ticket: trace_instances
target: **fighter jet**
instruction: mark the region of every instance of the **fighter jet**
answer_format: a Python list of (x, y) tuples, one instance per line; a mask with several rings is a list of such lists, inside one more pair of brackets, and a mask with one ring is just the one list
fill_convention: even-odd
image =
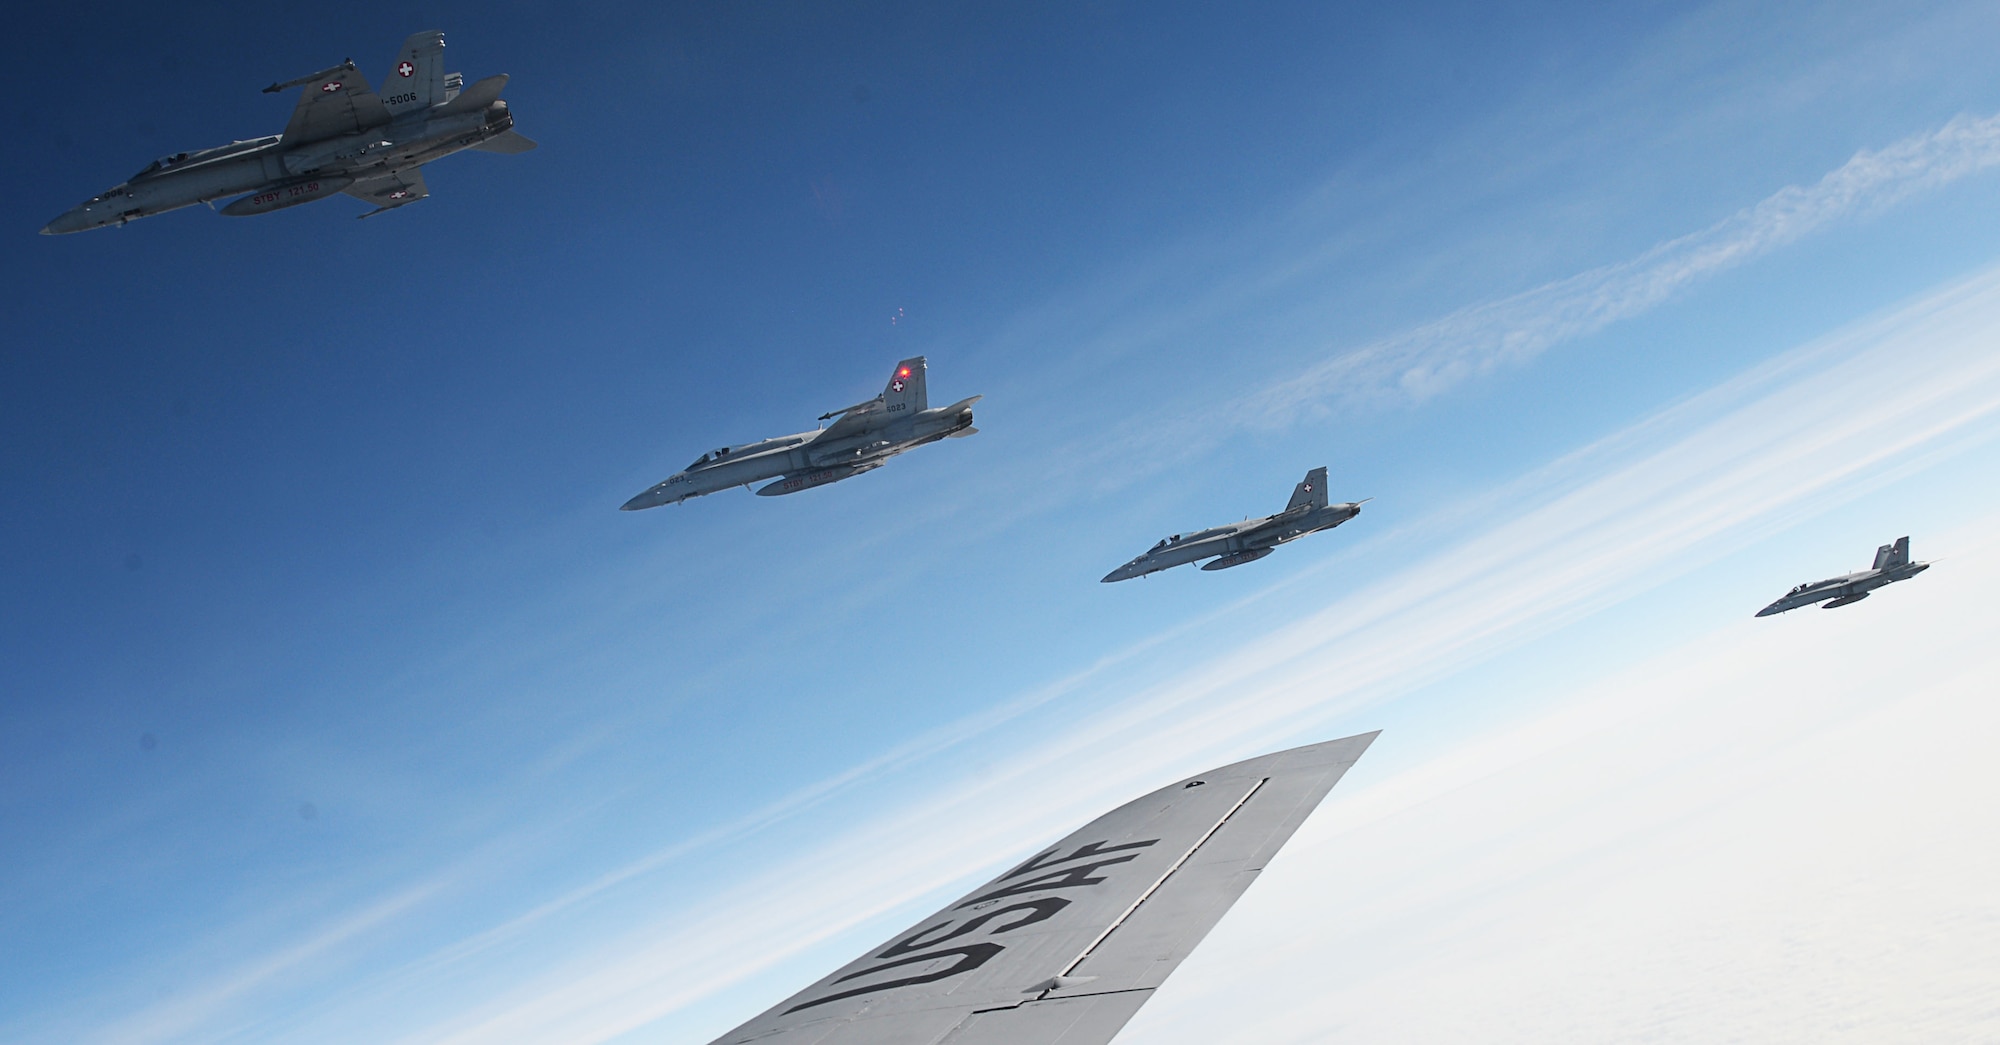
[(266, 94), (302, 86), (302, 95), (283, 133), (163, 157), (119, 184), (59, 216), (41, 230), (46, 236), (99, 228), (240, 194), (220, 211), (229, 216), (263, 214), (344, 193), (377, 206), (366, 217), (428, 198), (421, 165), (466, 148), (511, 155), (535, 148), (535, 143), (513, 130), (514, 118), (499, 94), (509, 78), (501, 73), (463, 86), (463, 74), (443, 72), (444, 34), (427, 30), (408, 37), (378, 96), (351, 60), (321, 72), (264, 88)]
[(891, 457), (930, 442), (973, 435), (971, 406), (982, 397), (975, 395), (943, 408), (927, 409), (925, 356), (900, 361), (882, 393), (871, 400), (822, 415), (818, 420), (838, 419), (822, 429), (711, 450), (680, 471), (626, 502), (621, 510), (632, 511), (678, 503), (690, 498), (777, 478), (756, 491), (761, 496), (784, 495), (842, 480), (879, 468)]
[(1769, 616), (1823, 601), (1822, 609), (1838, 608), (1865, 599), (1875, 589), (1913, 577), (1929, 568), (1931, 563), (1911, 562), (1909, 536), (1904, 536), (1889, 544), (1878, 547), (1872, 568), (1825, 580), (1797, 585), (1782, 597), (1756, 613), (1757, 617)]
[(1307, 534), (1335, 527), (1358, 515), (1362, 502), (1328, 504), (1326, 467), (1315, 468), (1298, 484), (1286, 508), (1278, 514), (1164, 538), (1143, 554), (1107, 574), (1101, 581), (1108, 583), (1138, 577), (1205, 558), (1220, 556), (1202, 566), (1203, 571), (1223, 570), (1269, 556), (1276, 546)]
[(711, 1043), (732, 1045), (1106, 1045), (1210, 931), (1377, 736), (1369, 733), (1273, 753), (1188, 777), (1113, 810)]

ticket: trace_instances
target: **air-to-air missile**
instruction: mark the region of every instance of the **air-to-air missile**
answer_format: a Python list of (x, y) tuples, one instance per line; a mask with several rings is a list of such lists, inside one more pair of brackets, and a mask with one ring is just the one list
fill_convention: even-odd
[(467, 148), (509, 155), (530, 150), (536, 144), (513, 130), (513, 114), (499, 96), (509, 77), (497, 74), (464, 86), (462, 74), (443, 72), (443, 33), (422, 31), (408, 38), (379, 95), (350, 61), (321, 72), (264, 88), (267, 94), (301, 86), (303, 93), (283, 133), (162, 157), (122, 183), (61, 214), (41, 230), (51, 235), (105, 227), (231, 196), (241, 196), (220, 210), (230, 216), (261, 214), (345, 194), (376, 205), (365, 217), (427, 198), (421, 165)]
[(789, 494), (847, 479), (879, 467), (896, 454), (939, 440), (973, 435), (971, 406), (982, 397), (976, 395), (942, 408), (930, 409), (927, 405), (925, 357), (919, 356), (899, 362), (883, 392), (871, 400), (820, 416), (821, 421), (834, 420), (822, 429), (711, 450), (680, 471), (624, 503), (622, 510), (631, 511), (678, 503), (690, 498), (777, 478), (755, 492), (765, 496)]
[(1277, 514), (1164, 538), (1146, 552), (1107, 574), (1101, 581), (1108, 583), (1134, 578), (1206, 558), (1214, 559), (1201, 567), (1208, 571), (1224, 569), (1255, 561), (1268, 555), (1279, 545), (1305, 535), (1338, 526), (1359, 514), (1362, 502), (1329, 504), (1326, 491), (1327, 469), (1322, 467), (1312, 469), (1296, 488), (1286, 508)]
[(1879, 547), (1872, 568), (1825, 580), (1797, 585), (1782, 597), (1756, 613), (1758, 617), (1769, 616), (1821, 602), (1821, 608), (1828, 609), (1849, 605), (1866, 598), (1875, 589), (1913, 577), (1929, 568), (1931, 564), (1911, 561), (1909, 537), (1905, 535), (1894, 542)]

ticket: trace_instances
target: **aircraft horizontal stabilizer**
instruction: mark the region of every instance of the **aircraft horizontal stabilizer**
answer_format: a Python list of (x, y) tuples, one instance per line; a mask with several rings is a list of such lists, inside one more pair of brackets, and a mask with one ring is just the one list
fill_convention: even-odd
[(505, 155), (515, 155), (536, 149), (538, 143), (511, 129), (474, 146), (471, 149)]

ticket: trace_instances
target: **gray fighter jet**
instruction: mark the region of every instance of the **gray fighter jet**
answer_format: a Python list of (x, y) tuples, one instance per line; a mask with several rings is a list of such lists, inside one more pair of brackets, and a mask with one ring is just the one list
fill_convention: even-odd
[(1269, 754), (1186, 778), (1113, 810), (710, 1044), (735, 1045), (1106, 1045), (1210, 931), (1378, 735), (1369, 733)]
[(1823, 601), (1822, 609), (1838, 608), (1865, 599), (1875, 589), (1913, 577), (1929, 568), (1931, 563), (1911, 561), (1909, 537), (1904, 535), (1893, 543), (1878, 547), (1872, 568), (1825, 580), (1797, 585), (1783, 597), (1754, 614), (1758, 617), (1774, 615)]
[(351, 61), (319, 73), (264, 88), (266, 94), (302, 86), (302, 95), (283, 133), (160, 158), (127, 180), (59, 216), (40, 231), (49, 236), (99, 228), (240, 194), (220, 211), (231, 216), (261, 214), (343, 194), (377, 205), (366, 217), (427, 198), (421, 165), (466, 148), (511, 155), (533, 149), (536, 144), (513, 130), (513, 115), (499, 95), (509, 77), (501, 73), (464, 86), (462, 74), (443, 72), (444, 35), (434, 31), (409, 36), (379, 96)]
[(880, 467), (891, 457), (930, 442), (973, 435), (971, 406), (982, 397), (975, 395), (943, 408), (927, 409), (926, 357), (918, 356), (898, 363), (883, 393), (870, 400), (820, 416), (821, 421), (838, 418), (822, 429), (709, 451), (684, 469), (627, 501), (621, 510), (631, 511), (678, 503), (690, 498), (778, 478), (755, 492), (766, 497), (788, 494), (846, 479)]
[(1296, 488), (1285, 510), (1269, 516), (1164, 538), (1144, 553), (1101, 578), (1106, 583), (1139, 577), (1183, 564), (1219, 556), (1201, 568), (1208, 571), (1225, 569), (1269, 556), (1276, 546), (1307, 534), (1335, 527), (1358, 515), (1362, 502), (1328, 504), (1326, 467), (1313, 468)]

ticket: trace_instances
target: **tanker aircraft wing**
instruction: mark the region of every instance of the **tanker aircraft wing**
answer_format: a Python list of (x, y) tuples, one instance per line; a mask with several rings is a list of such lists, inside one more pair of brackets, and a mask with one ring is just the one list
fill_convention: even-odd
[(1105, 1045), (1210, 930), (1378, 734), (1370, 733), (1265, 755), (1181, 780), (1108, 813), (712, 1043), (775, 1045)]

